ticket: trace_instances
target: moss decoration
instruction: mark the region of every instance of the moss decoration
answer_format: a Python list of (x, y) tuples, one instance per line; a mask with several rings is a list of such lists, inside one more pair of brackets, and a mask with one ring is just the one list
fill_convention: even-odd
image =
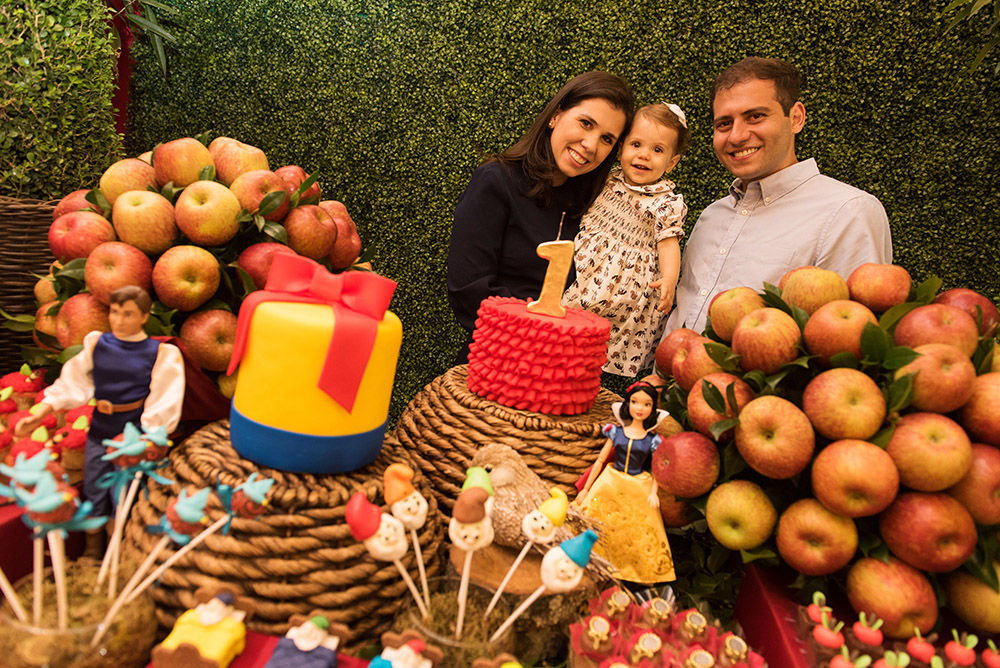
[(993, 61), (970, 76), (964, 69), (977, 50), (977, 25), (944, 35), (943, 3), (920, 1), (807, 0), (791, 4), (774, 0), (677, 0), (667, 3), (494, 0), (391, 1), (307, 0), (291, 3), (256, 0), (169, 0), (181, 10), (176, 32), (179, 42), (169, 83), (165, 82), (151, 53), (138, 45), (128, 148), (134, 155), (163, 140), (208, 130), (261, 146), (278, 166), (292, 162), (320, 175), (325, 196), (342, 200), (350, 209), (377, 270), (401, 283), (393, 307), (404, 321), (405, 333), (392, 416), (423, 386), (450, 366), (462, 336), (446, 301), (445, 268), (453, 205), (483, 154), (508, 147), (557, 88), (574, 74), (597, 67), (619, 73), (631, 82), (641, 103), (667, 98), (686, 109), (693, 128), (692, 148), (672, 175), (691, 207), (688, 231), (703, 208), (724, 193), (730, 179), (713, 155), (707, 89), (717, 72), (745, 55), (782, 56), (794, 61), (805, 74), (806, 127), (799, 141), (799, 158), (815, 157), (825, 173), (877, 194), (889, 213), (898, 261), (918, 280), (937, 273), (948, 287), (971, 286), (1000, 301), (1000, 275), (996, 270), (1000, 230), (994, 210), (1000, 155), (1000, 122), (997, 115), (998, 82), (991, 74)]

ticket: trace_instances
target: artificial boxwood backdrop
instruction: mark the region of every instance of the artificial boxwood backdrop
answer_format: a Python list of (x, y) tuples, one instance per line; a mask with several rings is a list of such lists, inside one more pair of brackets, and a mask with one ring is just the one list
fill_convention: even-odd
[(581, 71), (605, 68), (632, 83), (640, 103), (671, 100), (687, 110), (693, 131), (692, 149), (672, 175), (690, 206), (689, 231), (701, 209), (723, 194), (730, 178), (713, 155), (707, 90), (713, 76), (745, 55), (779, 56), (795, 62), (804, 74), (807, 123), (798, 143), (799, 158), (815, 157), (823, 172), (874, 193), (884, 202), (892, 227), (896, 260), (918, 279), (939, 274), (946, 287), (971, 286), (1000, 302), (1000, 236), (995, 209), (1000, 142), (994, 62), (970, 75), (965, 69), (978, 47), (987, 17), (944, 35), (943, 1), (811, 0), (791, 3), (775, 0), (636, 2), (632, 0), (520, 0), (351, 2), (346, 0), (170, 0), (181, 11), (172, 28), (180, 42), (168, 53), (172, 70), (165, 80), (148, 48), (137, 43), (127, 146), (134, 155), (162, 141), (207, 130), (260, 146), (277, 166), (295, 163), (319, 175), (325, 197), (343, 200), (353, 215), (377, 271), (400, 282), (393, 308), (405, 324), (404, 342), (393, 407), (394, 416), (421, 387), (450, 366), (461, 337), (445, 296), (446, 257), (453, 205), (483, 154), (507, 148), (528, 126), (536, 113), (564, 82)]

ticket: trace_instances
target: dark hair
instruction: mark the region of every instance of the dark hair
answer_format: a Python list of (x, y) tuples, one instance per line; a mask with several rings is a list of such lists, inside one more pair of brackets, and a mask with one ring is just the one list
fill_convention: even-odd
[(122, 305), (129, 301), (133, 301), (142, 313), (149, 313), (151, 309), (152, 300), (148, 292), (139, 286), (130, 285), (116, 289), (110, 294), (109, 303), (115, 305)]
[(794, 65), (784, 60), (771, 58), (748, 57), (731, 66), (718, 75), (713, 84), (710, 93), (710, 104), (714, 106), (715, 98), (719, 90), (727, 90), (738, 84), (751, 79), (757, 79), (773, 81), (776, 89), (777, 98), (786, 116), (788, 115), (791, 108), (799, 99), (802, 81), (800, 74)]
[(631, 126), (634, 104), (634, 96), (628, 84), (616, 75), (600, 71), (589, 71), (576, 76), (562, 87), (537, 116), (529, 129), (511, 148), (491, 158), (506, 165), (519, 167), (534, 185), (525, 195), (544, 204), (548, 202), (554, 180), (560, 174), (552, 152), (550, 138), (552, 133), (549, 122), (558, 111), (567, 111), (588, 99), (601, 98), (625, 114), (626, 121), (623, 130), (609, 154), (597, 168), (584, 175), (593, 182), (589, 198), (579, 213), (585, 211), (599, 194), (617, 157), (617, 150)]
[(684, 155), (690, 144), (690, 132), (688, 128), (675, 113), (663, 102), (642, 106), (635, 114), (634, 119), (646, 118), (661, 125), (677, 130), (678, 137), (675, 152), (679, 155)]
[(652, 401), (652, 410), (650, 414), (642, 423), (644, 428), (648, 430), (656, 426), (658, 417), (657, 409), (658, 407), (658, 393), (657, 389), (647, 382), (639, 381), (628, 388), (624, 396), (623, 401), (619, 409), (619, 418), (622, 424), (626, 426), (632, 423), (633, 418), (630, 412), (629, 405), (631, 397), (637, 393), (642, 392), (648, 395)]

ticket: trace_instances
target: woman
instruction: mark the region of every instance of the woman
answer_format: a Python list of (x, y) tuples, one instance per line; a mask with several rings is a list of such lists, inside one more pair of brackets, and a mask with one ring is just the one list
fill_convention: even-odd
[[(523, 137), (513, 147), (479, 165), (457, 203), (449, 251), (447, 284), (450, 304), (469, 336), (457, 362), (467, 362), (468, 346), (481, 300), (491, 295), (538, 299), (548, 262), (536, 255), (536, 245), (546, 241), (575, 238), (581, 217), (599, 193), (615, 159), (620, 142), (629, 129), (635, 101), (628, 85), (617, 76), (594, 70), (574, 77), (552, 98)], [(571, 269), (567, 285), (576, 277)]]

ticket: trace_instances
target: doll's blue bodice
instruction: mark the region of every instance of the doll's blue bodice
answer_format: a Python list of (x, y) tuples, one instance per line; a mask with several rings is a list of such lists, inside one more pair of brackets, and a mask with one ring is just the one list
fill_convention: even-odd
[(656, 450), (662, 440), (661, 436), (650, 432), (640, 439), (631, 439), (625, 435), (623, 428), (617, 425), (606, 425), (602, 431), (612, 442), (614, 446), (614, 452), (612, 464), (617, 470), (630, 475), (637, 475), (643, 471), (649, 470), (652, 453)]

